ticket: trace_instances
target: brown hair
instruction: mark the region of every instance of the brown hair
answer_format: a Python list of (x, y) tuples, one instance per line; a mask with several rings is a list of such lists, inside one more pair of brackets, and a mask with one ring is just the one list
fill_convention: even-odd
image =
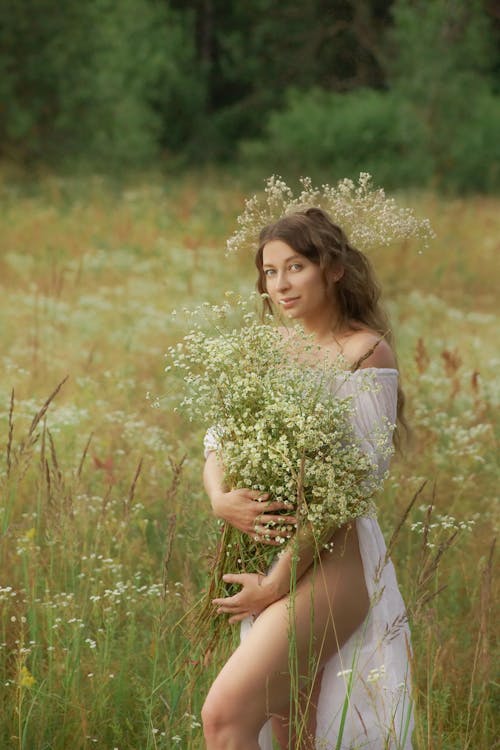
[[(255, 259), (256, 266), (259, 272), (257, 287), (261, 294), (266, 292), (266, 279), (263, 268), (263, 250), (266, 243), (276, 239), (281, 240), (322, 269), (325, 284), (333, 299), (337, 300), (341, 318), (339, 322), (354, 328), (369, 328), (384, 337), (394, 350), (394, 341), (388, 317), (380, 303), (381, 290), (370, 261), (363, 253), (350, 244), (344, 231), (321, 208), (309, 208), (285, 216), (263, 228), (260, 233), (259, 244)], [(404, 392), (398, 383), (397, 408), (397, 422), (408, 431), (404, 415)], [(396, 447), (400, 448), (400, 431), (396, 429), (394, 439)], [(272, 308), (269, 299), (264, 299), (264, 305), (272, 313)], [(338, 277), (339, 269), (343, 270), (343, 276)]]

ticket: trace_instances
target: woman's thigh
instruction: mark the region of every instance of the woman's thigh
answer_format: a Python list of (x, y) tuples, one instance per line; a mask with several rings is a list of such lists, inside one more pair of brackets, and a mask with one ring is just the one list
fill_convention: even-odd
[(249, 633), (227, 662), (212, 685), (205, 705), (215, 707), (222, 721), (237, 721), (259, 729), (269, 715), (287, 716), (293, 695), (313, 684), (323, 665), (342, 645), (362, 622), (368, 610), (368, 598), (354, 524), (350, 530), (342, 529), (336, 534), (334, 552), (323, 554), (318, 562), (298, 581), (295, 593), (272, 604), (259, 615)]
[(307, 685), (304, 685), (298, 696), (291, 701), (294, 705), (294, 710), (290, 712), (290, 707), (281, 715), (273, 715), (272, 722), (273, 734), (279, 745), (284, 750), (300, 748), (304, 750), (314, 750), (315, 746), (316, 724), (316, 714), (321, 687), (321, 681), (324, 670), (320, 670), (315, 677), (311, 677)]

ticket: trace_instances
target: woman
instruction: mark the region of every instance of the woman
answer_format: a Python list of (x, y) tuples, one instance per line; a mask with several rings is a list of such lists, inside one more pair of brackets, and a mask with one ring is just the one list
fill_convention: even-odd
[[(266, 576), (247, 574), (225, 576), (225, 581), (242, 586), (236, 595), (213, 601), (218, 613), (228, 614), (232, 623), (243, 621), (241, 642), (212, 685), (202, 711), (207, 750), (272, 750), (271, 727), (281, 748), (371, 748), (411, 748), (412, 723), (408, 665), (409, 635), (404, 607), (377, 521), (362, 517), (331, 532), (329, 549), (318, 557), (308, 537), (298, 540), (298, 557), (291, 544), (278, 556)], [(262, 230), (256, 258), (259, 291), (267, 293), (266, 305), (282, 309), (285, 316), (298, 322), (313, 336), (321, 356), (346, 362), (346, 377), (334, 388), (337, 395), (354, 397), (353, 426), (373, 465), (373, 471), (382, 476), (388, 466), (388, 452), (380, 449), (380, 440), (373, 440), (373, 428), (388, 422), (385, 438), (391, 437), (397, 414), (402, 419), (403, 395), (399, 388), (396, 358), (389, 341), (387, 321), (378, 304), (379, 290), (367, 258), (349, 244), (343, 231), (320, 209), (312, 208), (285, 216)], [(228, 491), (223, 484), (223, 471), (208, 437), (204, 482), (215, 515), (255, 538), (266, 535), (270, 544), (279, 532), (271, 524), (283, 522), (283, 504), (270, 499), (263, 514), (259, 493), (243, 488)], [(296, 590), (289, 595), (291, 566), (296, 566)], [(295, 666), (290, 672), (290, 642), (292, 638)], [(376, 391), (365, 386), (367, 377), (376, 382)]]

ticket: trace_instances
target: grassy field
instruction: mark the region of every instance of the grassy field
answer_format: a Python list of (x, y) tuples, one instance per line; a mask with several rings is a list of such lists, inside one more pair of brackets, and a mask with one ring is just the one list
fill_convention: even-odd
[[(164, 373), (164, 351), (187, 331), (190, 322), (182, 308), (220, 300), (225, 290), (250, 290), (255, 282), (251, 258), (225, 259), (224, 246), (250, 186), (234, 176), (213, 173), (162, 181), (155, 176), (118, 189), (97, 178), (71, 181), (47, 176), (27, 185), (0, 178), (3, 210), (0, 222), (0, 309), (2, 376), (0, 382), (1, 478), (0, 623), (0, 747), (39, 750), (203, 748), (199, 708), (222, 655), (208, 654), (185, 619), (181, 627), (173, 627), (198, 599), (218, 532), (201, 487), (203, 425), (190, 425), (171, 409), (180, 383)], [(446, 200), (427, 194), (400, 196), (432, 221), (438, 239), (422, 255), (410, 244), (372, 253), (393, 320), (413, 436), (405, 457), (396, 459), (379, 504), (381, 525), (388, 540), (416, 491), (421, 491), (395, 541), (393, 556), (412, 621), (417, 725), (414, 739), (417, 750), (489, 750), (494, 747), (494, 628), (492, 560), (499, 478), (495, 471), (495, 409), (499, 402), (496, 296), (500, 226), (500, 200), (488, 198)]]

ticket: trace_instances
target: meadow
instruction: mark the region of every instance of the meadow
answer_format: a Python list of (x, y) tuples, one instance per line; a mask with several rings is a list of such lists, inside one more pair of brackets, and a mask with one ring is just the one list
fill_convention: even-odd
[[(200, 717), (202, 700), (224, 654), (208, 652), (192, 627), (192, 609), (200, 597), (219, 532), (201, 484), (203, 424), (191, 424), (173, 408), (181, 383), (164, 370), (164, 352), (189, 330), (189, 309), (202, 302), (218, 303), (226, 290), (250, 291), (255, 283), (252, 258), (224, 258), (225, 240), (232, 233), (245, 196), (257, 186), (241, 176), (216, 172), (166, 179), (152, 174), (120, 187), (97, 177), (71, 180), (45, 175), (29, 183), (1, 175), (0, 262), (0, 431), (0, 609), (0, 748), (22, 750), (160, 750), (203, 747)], [(394, 326), (412, 436), (403, 456), (396, 457), (379, 502), (381, 525), (388, 541), (394, 533), (392, 552), (413, 629), (416, 716), (415, 750), (489, 750), (495, 746), (495, 680), (494, 541), (498, 519), (498, 474), (495, 461), (499, 384), (497, 292), (500, 214), (499, 198), (443, 198), (429, 192), (398, 197), (432, 222), (437, 238), (424, 252), (411, 243), (372, 251)]]

